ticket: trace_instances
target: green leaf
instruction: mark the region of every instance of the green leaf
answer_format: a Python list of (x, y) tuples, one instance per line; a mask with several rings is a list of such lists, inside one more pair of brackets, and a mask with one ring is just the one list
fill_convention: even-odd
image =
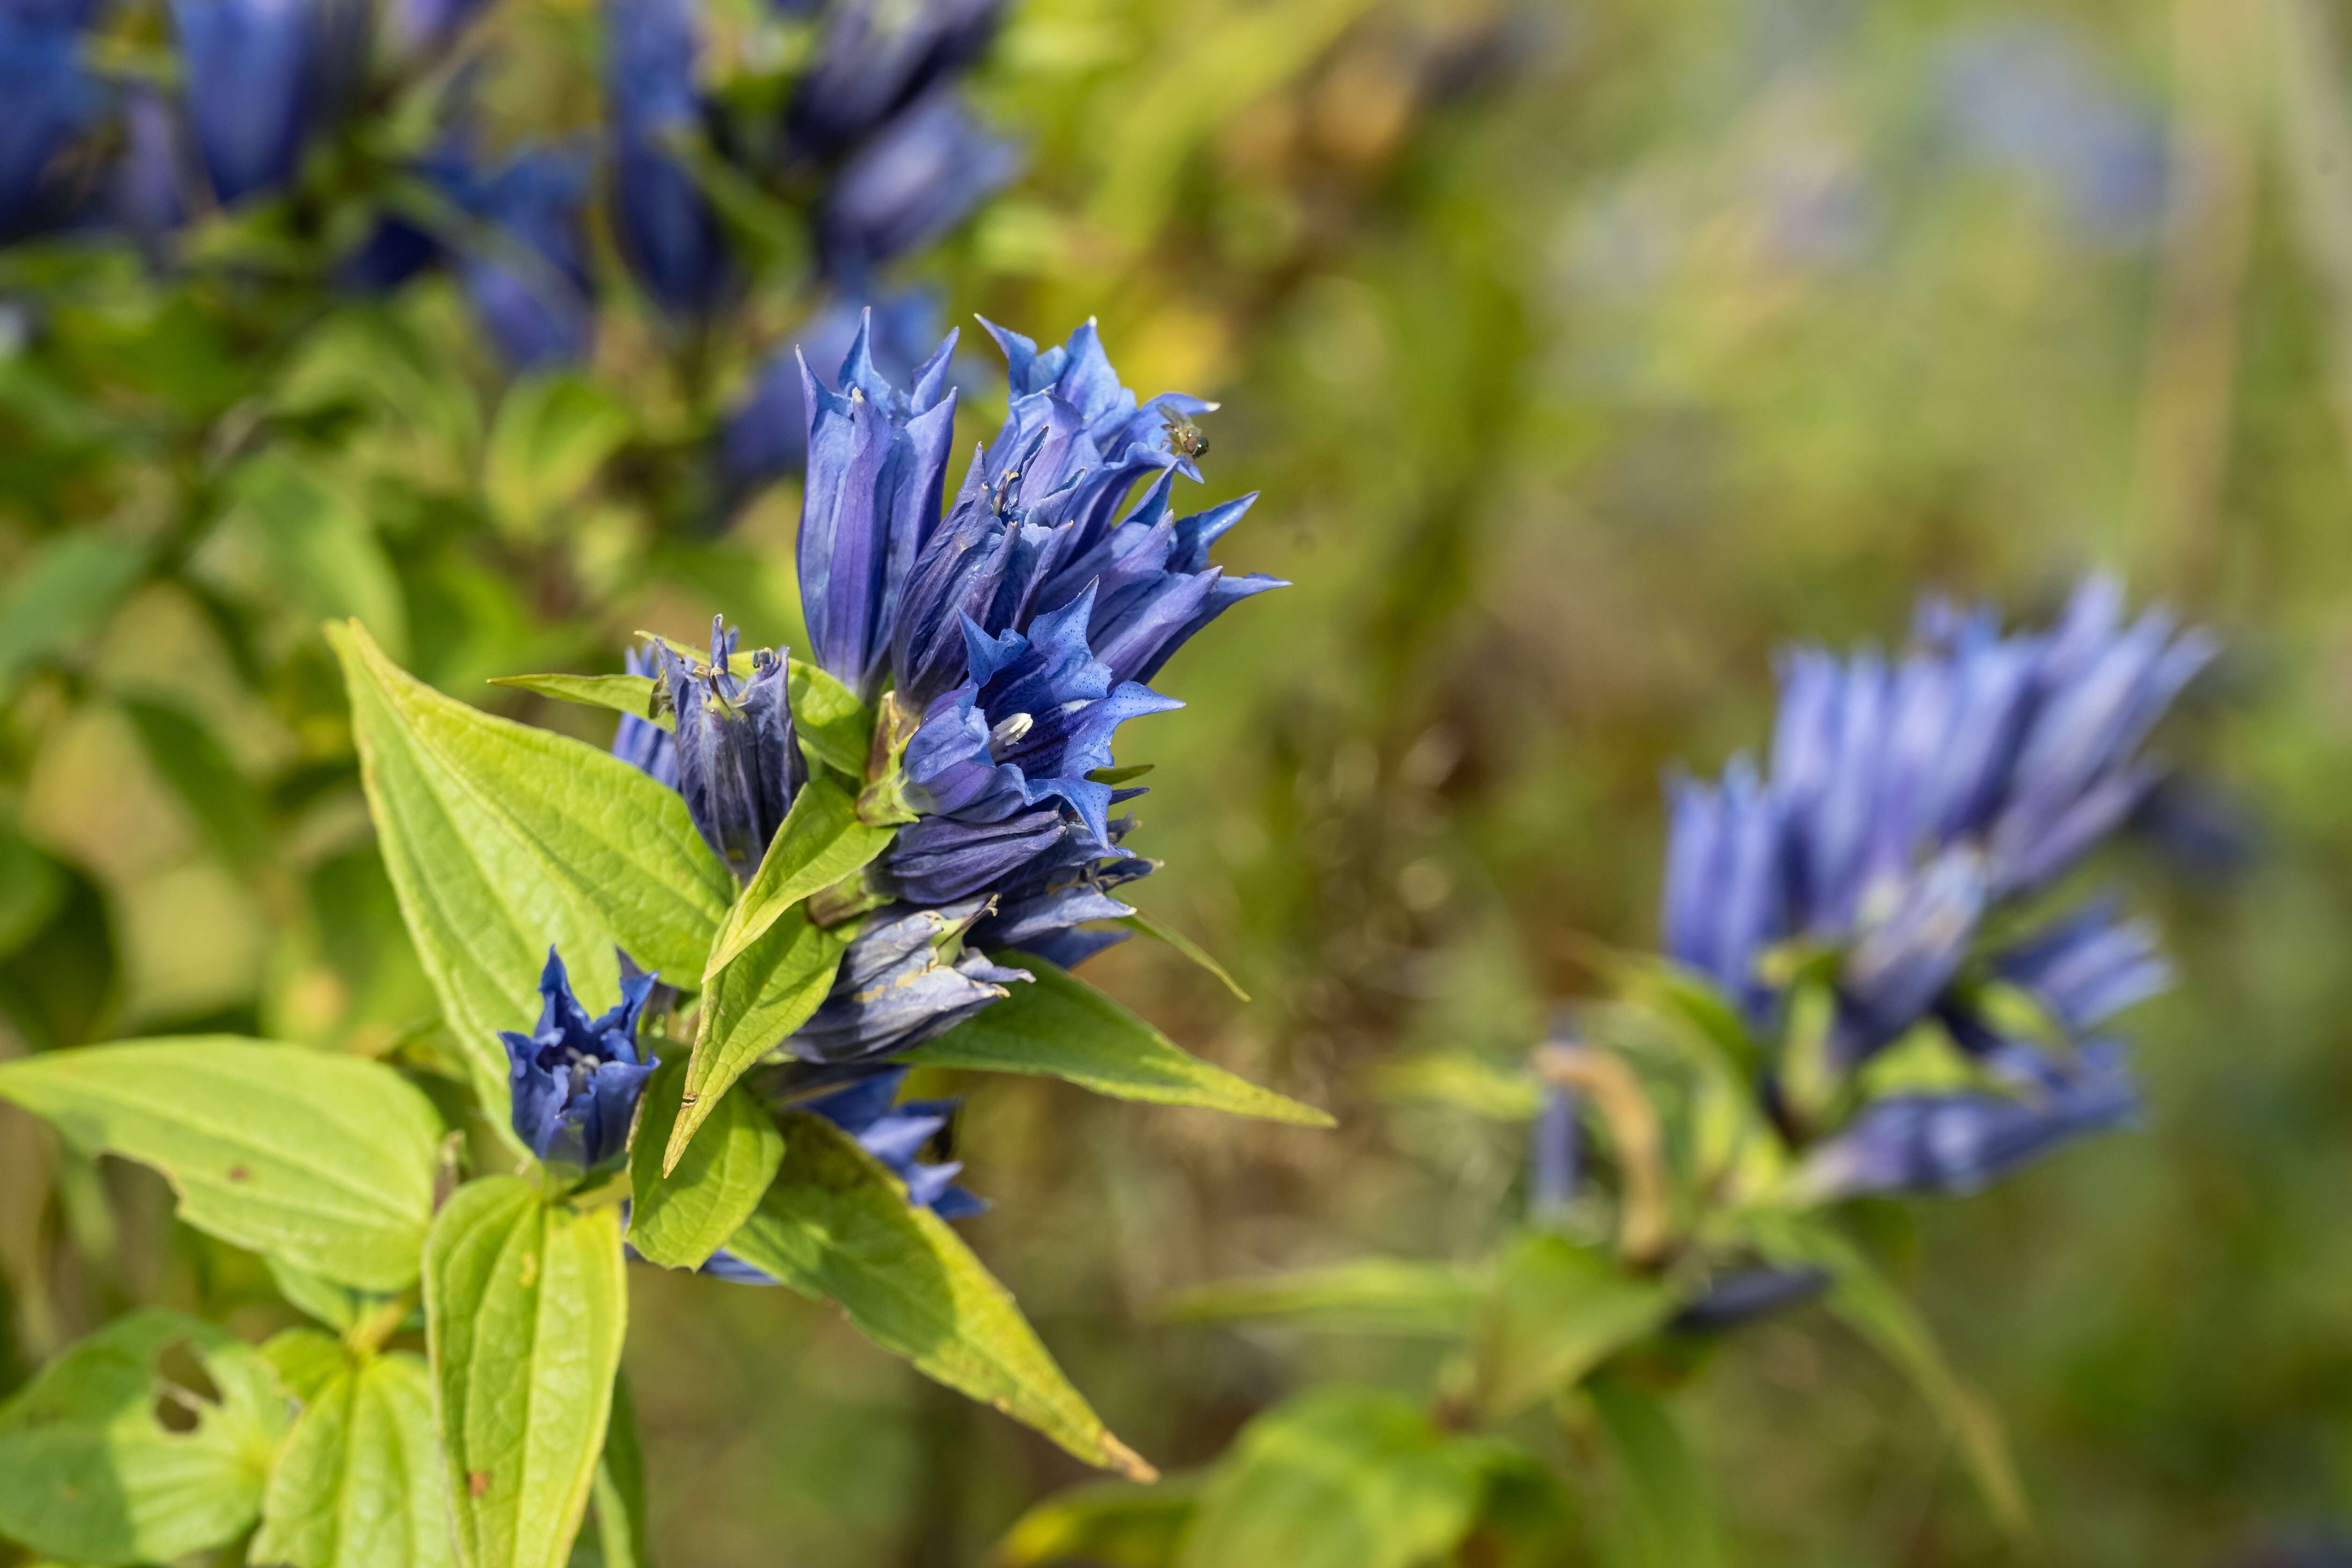
[(1252, 999), (1217, 960), (1190, 938), (1173, 928), (1165, 926), (1139, 912), (1113, 922), (1160, 942), (1171, 948), (1218, 979), (1237, 1000), (1246, 1003)]
[(278, 1293), (291, 1304), (340, 1332), (352, 1329), (380, 1301), (317, 1272), (293, 1266), (278, 1256), (266, 1256), (264, 1260)]
[(488, 716), (423, 686), (391, 664), (359, 627), (330, 629), (344, 662), (371, 810), (404, 919), (487, 1105), (504, 1106), (508, 1067), (497, 1031), (529, 1028), (537, 1011), (536, 984), (549, 946), (559, 947), (583, 996), (617, 995), (616, 943), (643, 964), (680, 978), (700, 974), (712, 939), (735, 895), (735, 882), (695, 832), (679, 795), (597, 748)]
[(0, 696), (5, 696), (26, 668), (67, 651), (97, 634), (146, 570), (148, 552), (143, 545), (89, 528), (77, 528), (50, 538), (10, 574), (13, 582), (0, 597)]
[(650, 721), (667, 731), (675, 729), (675, 715), (666, 708), (656, 710), (653, 701), (656, 682), (649, 677), (619, 674), (594, 676), (562, 674), (536, 674), (492, 678), (489, 683), (529, 690), (555, 700), (604, 708)]
[(1525, 1070), (1514, 1070), (1465, 1051), (1438, 1051), (1412, 1057), (1375, 1068), (1372, 1077), (1373, 1090), (1386, 1100), (1448, 1106), (1496, 1121), (1527, 1121), (1540, 1109), (1542, 1091)]
[(659, 1166), (678, 1108), (686, 1074), (686, 1060), (677, 1057), (664, 1062), (646, 1083), (631, 1153), (633, 1201), (628, 1239), (647, 1260), (668, 1268), (697, 1268), (750, 1217), (776, 1173), (784, 1148), (772, 1117), (748, 1094), (725, 1096), (703, 1133), (689, 1146), (674, 1173), (665, 1178)]
[(1624, 1481), (1623, 1508), (1610, 1556), (1612, 1568), (1714, 1568), (1725, 1560), (1711, 1495), (1696, 1462), (1664, 1403), (1618, 1380), (1603, 1376), (1591, 1380), (1583, 1390), (1600, 1421)]
[(804, 748), (821, 762), (852, 780), (864, 780), (875, 721), (874, 715), (847, 687), (822, 669), (793, 658), (788, 668), (788, 696), (797, 732)]
[(1822, 1222), (1751, 1218), (1759, 1248), (1773, 1262), (1822, 1267), (1832, 1279), (1822, 1303), (1906, 1374), (1957, 1438), (1967, 1464), (1998, 1525), (2014, 1539), (2028, 1539), (2034, 1533), (2030, 1507), (1997, 1415), (1954, 1372), (1925, 1320), (1850, 1239)]
[(651, 1568), (646, 1536), (646, 1482), (644, 1463), (629, 1382), (625, 1372), (615, 1377), (613, 1411), (592, 1492), (602, 1568)]
[(714, 944), (704, 973), (704, 989), (712, 989), (717, 974), (759, 941), (782, 914), (812, 894), (860, 870), (887, 848), (895, 836), (891, 829), (868, 826), (856, 816), (856, 797), (827, 779), (813, 778), (802, 787), (771, 842), (753, 878), (730, 912)]
[(632, 422), (627, 409), (609, 394), (580, 376), (560, 374), (522, 378), (509, 389), (496, 416), (485, 454), (482, 489), (495, 520), (504, 531), (528, 537), (541, 532), (562, 507), (577, 497), (630, 434)]
[(1118, 1003), (1043, 959), (1011, 952), (999, 961), (1028, 970), (1035, 978), (962, 1025), (898, 1058), (910, 1064), (1055, 1076), (1107, 1096), (1171, 1105), (1198, 1107), (1307, 1126), (1333, 1126), (1328, 1114), (1258, 1087), (1189, 1055)]
[(1179, 1568), (1420, 1568), (1449, 1553), (1472, 1527), (1483, 1490), (1484, 1447), (1439, 1432), (1423, 1409), (1403, 1396), (1373, 1390), (1339, 1388), (1310, 1392), (1257, 1418), (1244, 1432), (1203, 1489)]
[(92, 1568), (166, 1561), (222, 1544), (247, 1530), (259, 1510), (266, 1477), (289, 1419), (275, 1373), (260, 1353), (211, 1325), (175, 1312), (150, 1310), (121, 1318), (66, 1351), (0, 1411), (0, 1534), (40, 1552)]
[(217, 536), (224, 545), (241, 545), (248, 556), (240, 574), (266, 585), (275, 601), (294, 605), (310, 624), (348, 617), (359, 622), (396, 652), (406, 647), (407, 613), (399, 578), (345, 477), (279, 446), (268, 448), (239, 464), (227, 483), (232, 505)]
[(1476, 1356), (1477, 1404), (1491, 1420), (1504, 1419), (1554, 1391), (1571, 1385), (1612, 1353), (1657, 1328), (1678, 1304), (1675, 1291), (1659, 1280), (1632, 1273), (1612, 1253), (1549, 1234), (1527, 1232), (1507, 1248), (1482, 1316)]
[(1172, 1568), (1195, 1510), (1200, 1485), (1198, 1478), (1178, 1478), (1150, 1486), (1110, 1480), (1073, 1488), (1040, 1502), (1021, 1517), (987, 1559), (988, 1568), (1034, 1568), (1074, 1559), (1107, 1568)]
[(109, 1151), (161, 1171), (180, 1196), (182, 1219), (205, 1233), (362, 1289), (394, 1291), (416, 1279), (418, 1253), (432, 1215), (434, 1169), (443, 1128), (428, 1100), (391, 1068), (358, 1058), (223, 1036), (124, 1043), (47, 1053), (0, 1065), (0, 1095), (52, 1121), (78, 1148)]
[(259, 865), (268, 855), (268, 826), (260, 794), (238, 769), (210, 728), (173, 703), (142, 697), (124, 697), (120, 704), (139, 737), (150, 763), (180, 796), (205, 833), (230, 865), (245, 869)]
[(834, 1124), (809, 1112), (789, 1112), (784, 1119), (785, 1154), (778, 1177), (752, 1217), (729, 1242), (730, 1251), (805, 1295), (833, 1300), (864, 1335), (934, 1379), (1026, 1423), (1087, 1462), (1147, 1479), (1155, 1472), (1113, 1436), (1064, 1376), (1007, 1293), (936, 1213), (909, 1205), (904, 1184)]
[(702, 999), (697, 1037), (687, 1067), (680, 1110), (661, 1153), (664, 1172), (676, 1171), (697, 1132), (741, 1075), (814, 1014), (828, 994), (847, 944), (846, 934), (816, 927), (797, 909), (777, 919), (751, 948), (721, 971)]
[(617, 1211), (609, 1205), (582, 1213), (547, 1204), (534, 1187), (516, 1177), (491, 1177), (463, 1186), (438, 1215), (425, 1249), (425, 1296), (437, 1413), (461, 1562), (468, 1568), (561, 1568), (582, 1521), (605, 1435), (625, 1326), (625, 1293)]
[(1468, 1332), (1485, 1284), (1478, 1272), (1453, 1264), (1388, 1258), (1366, 1258), (1330, 1267), (1293, 1271), (1261, 1279), (1223, 1282), (1184, 1290), (1169, 1302), (1168, 1316), (1183, 1321), (1279, 1318), (1318, 1329), (1451, 1339)]
[(433, 1408), (431, 1373), (425, 1360), (408, 1352), (354, 1352), (328, 1341), (341, 1363), (301, 1394), (303, 1409), (268, 1483), (263, 1504), (263, 1523), (248, 1552), (251, 1563), (304, 1568), (446, 1568), (456, 1557)]

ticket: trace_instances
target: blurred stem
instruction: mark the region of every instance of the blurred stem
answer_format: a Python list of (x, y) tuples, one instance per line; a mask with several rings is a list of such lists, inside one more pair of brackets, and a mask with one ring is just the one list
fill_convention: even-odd
[(2209, 590), (2217, 570), (2221, 492), (2227, 470), (2240, 337), (2240, 304), (2251, 256), (2257, 181), (2249, 79), (2260, 14), (2241, 0), (2173, 0), (2175, 101), (2160, 268), (2140, 419), (2137, 487), (2147, 536), (2144, 552), (2179, 595), (2195, 599)]
[(2347, 460), (2352, 462), (2352, 113), (2348, 115), (2342, 88), (2340, 38), (2328, 0), (2276, 0), (2277, 33), (2272, 47), (2278, 77), (2280, 151), (2305, 258), (2323, 296), (2332, 399)]
[(1530, 1057), (1531, 1070), (1549, 1085), (1588, 1095), (1609, 1129), (1622, 1186), (1620, 1205), (1619, 1241), (1620, 1251), (1631, 1263), (1648, 1264), (1659, 1260), (1667, 1250), (1670, 1208), (1664, 1182), (1662, 1139), (1656, 1114), (1633, 1071), (1618, 1058), (1583, 1047), (1549, 1045), (1538, 1048)]
[(421, 1298), (416, 1288), (412, 1287), (353, 1324), (345, 1336), (346, 1342), (353, 1350), (370, 1352), (377, 1350), (396, 1331), (418, 1304)]

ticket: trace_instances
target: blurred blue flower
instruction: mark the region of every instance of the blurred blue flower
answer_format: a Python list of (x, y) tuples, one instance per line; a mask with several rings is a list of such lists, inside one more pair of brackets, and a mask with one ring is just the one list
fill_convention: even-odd
[(803, 358), (799, 366), (807, 422), (804, 497), (797, 558), (802, 599), (815, 661), (870, 703), (878, 694), (887, 666), (902, 587), (916, 556), (939, 524), (940, 497), (957, 398), (945, 375), (956, 336), (951, 332), (916, 374), (911, 393), (900, 395), (877, 370), (869, 349), (870, 321), (866, 321), (840, 366), (838, 393), (811, 374)]
[[(671, 732), (647, 719), (632, 714), (622, 715), (611, 748), (613, 753), (663, 784), (675, 789), (679, 785), (677, 749)], [(632, 647), (625, 651), (625, 671), (631, 677), (646, 677), (655, 674), (655, 666)]]
[(783, 650), (757, 650), (749, 679), (733, 675), (729, 667), (740, 634), (724, 629), (722, 618), (714, 617), (709, 664), (698, 664), (656, 643), (652, 651), (660, 670), (662, 696), (675, 714), (674, 752), (677, 783), (696, 826), (710, 847), (740, 879), (749, 881), (807, 775), (788, 700), (787, 658)]
[(1667, 1322), (1670, 1331), (1684, 1333), (1716, 1333), (1746, 1324), (1801, 1304), (1821, 1294), (1831, 1283), (1829, 1275), (1820, 1268), (1754, 1266), (1722, 1274), (1710, 1280), (1705, 1291)]
[(617, 1163), (624, 1155), (636, 1104), (655, 1064), (641, 1058), (635, 1037), (638, 1016), (656, 980), (623, 959), (620, 1004), (593, 1021), (575, 999), (562, 960), (551, 947), (540, 986), (543, 1005), (537, 1029), (530, 1035), (500, 1031), (510, 1061), (511, 1118), (515, 1131), (541, 1160), (592, 1171)]
[(21, 237), (58, 219), (70, 195), (57, 177), (58, 159), (75, 137), (96, 122), (107, 107), (107, 94), (80, 66), (80, 7), (26, 0), (0, 0), (0, 97), (10, 108), (0, 119), (0, 241)]
[(862, 141), (935, 86), (964, 70), (983, 53), (1005, 8), (1002, 0), (841, 0), (828, 8), (826, 27), (812, 63), (796, 86), (785, 119), (794, 150), (806, 157), (829, 158)]
[(1009, 631), (992, 638), (965, 620), (971, 674), (963, 686), (932, 701), (906, 752), (908, 794), (924, 816), (903, 832), (884, 863), (910, 900), (941, 904), (997, 885), (1040, 856), (1071, 840), (1100, 856), (1115, 845), (1107, 816), (1114, 788), (1087, 775), (1110, 765), (1112, 732), (1129, 719), (1182, 706), (1135, 682), (1114, 682), (1109, 668), (1092, 655), (1086, 632), (1095, 597), (1091, 584), (1068, 605), (1036, 618), (1027, 635)]
[(312, 136), (341, 106), (356, 83), (363, 62), (368, 10), (359, 0), (171, 0), (180, 47), (184, 99), (196, 145), (216, 198), (225, 205), (289, 182)]
[(802, 470), (805, 463), (809, 417), (803, 387), (802, 361), (819, 366), (840, 363), (862, 332), (876, 370), (886, 382), (911, 384), (940, 335), (939, 301), (930, 291), (917, 289), (879, 297), (865, 306), (837, 300), (806, 319), (761, 366), (745, 395), (730, 412), (722, 427), (719, 456), (722, 479), (731, 496), (742, 497), (770, 480)]
[(693, 0), (607, 0), (604, 78), (612, 166), (612, 212), (623, 253), (635, 274), (663, 308), (678, 314), (703, 314), (716, 304), (727, 282), (728, 259), (715, 215), (689, 170), (669, 148), (674, 140), (698, 135), (703, 110), (694, 78), (700, 28)]
[(170, 105), (152, 89), (133, 88), (125, 93), (122, 150), (110, 176), (110, 203), (114, 219), (152, 253), (184, 220), (186, 158), (180, 126)]
[(2049, 20), (2016, 18), (1970, 26), (1945, 42), (1935, 59), (1936, 96), (1943, 132), (1963, 156), (2041, 182), (2056, 193), (2070, 221), (2098, 238), (2128, 239), (2147, 233), (2163, 210), (2168, 163), (2165, 128), (2156, 114), (2124, 94), (2079, 34)]
[(965, 106), (942, 89), (909, 108), (857, 149), (835, 174), (817, 214), (817, 248), (825, 275), (851, 292), (864, 291), (882, 265), (935, 241), (1015, 177), (1022, 161), (1014, 145), (984, 131)]
[(2141, 1101), (2116, 1042), (2096, 1040), (2081, 1047), (2074, 1059), (2043, 1082), (2010, 1095), (1988, 1091), (1893, 1095), (1873, 1101), (1809, 1153), (1799, 1179), (1805, 1192), (1826, 1199), (1908, 1193), (1955, 1196), (1975, 1193), (2074, 1140), (2126, 1123), (2137, 1114)]
[(905, 1068), (879, 1072), (835, 1091), (800, 1103), (796, 1108), (821, 1115), (853, 1136), (862, 1147), (906, 1184), (911, 1205), (930, 1208), (943, 1219), (953, 1220), (983, 1212), (990, 1205), (953, 1184), (961, 1163), (924, 1163), (919, 1157), (949, 1127), (960, 1102), (950, 1100), (893, 1102), (907, 1073)]

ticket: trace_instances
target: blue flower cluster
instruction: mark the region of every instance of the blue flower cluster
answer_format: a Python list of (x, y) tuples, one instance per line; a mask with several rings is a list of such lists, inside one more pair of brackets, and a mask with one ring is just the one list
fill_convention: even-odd
[[(881, 722), (905, 737), (903, 787), (916, 818), (900, 828), (876, 871), (888, 902), (863, 918), (829, 999), (781, 1048), (807, 1063), (872, 1066), (968, 1018), (1029, 975), (989, 956), (1016, 950), (1069, 966), (1128, 934), (1088, 927), (1134, 913), (1113, 891), (1154, 868), (1119, 847), (1130, 824), (1111, 810), (1136, 794), (1111, 782), (1112, 738), (1125, 721), (1179, 706), (1142, 684), (1184, 641), (1232, 604), (1280, 584), (1266, 576), (1228, 577), (1205, 553), (1255, 498), (1174, 517), (1172, 480), (1195, 479), (1206, 442), (1191, 420), (1212, 405), (1176, 393), (1142, 402), (1120, 384), (1090, 323), (1049, 350), (991, 326), (1010, 363), (1011, 403), (1004, 428), (975, 458), (953, 502), (941, 507), (956, 393), (944, 383), (952, 335), (901, 391), (876, 368), (867, 322), (829, 384), (803, 365), (808, 465), (798, 564), (814, 663), (883, 710)], [(748, 683), (725, 674), (734, 638), (717, 631), (707, 668), (655, 649), (677, 724), (674, 745), (645, 721), (624, 721), (614, 752), (680, 790), (703, 837), (747, 879), (804, 774), (783, 696), (783, 654), (761, 654)]]
[[(2097, 578), (2082, 585), (2053, 628), (2005, 634), (1992, 616), (1931, 604), (1921, 610), (1911, 650), (1898, 661), (1802, 648), (1787, 656), (1769, 775), (1740, 761), (1717, 784), (1675, 781), (1664, 919), (1667, 953), (1718, 984), (1763, 1038), (1786, 1031), (1794, 976), (1826, 974), (1832, 997), (1818, 1071), (1848, 1089), (1874, 1060), (1924, 1025), (1937, 1028), (1977, 1070), (1978, 1088), (1884, 1093), (1822, 1129), (1791, 1093), (1791, 1063), (1776, 1061), (1765, 1090), (1779, 1120), (1809, 1149), (1805, 1179), (1822, 1195), (1974, 1190), (2065, 1141), (2128, 1119), (2138, 1103), (2118, 1044), (2098, 1033), (2116, 1012), (2164, 987), (2168, 973), (2150, 931), (2102, 898), (2035, 930), (2032, 903), (2125, 822), (2161, 776), (2142, 749), (2150, 731), (2213, 649), (2158, 611), (2126, 622), (2116, 585)], [(1996, 1004), (2003, 993), (2031, 997), (2044, 1026), (2028, 1029)]]
[[(994, 35), (1003, 0), (836, 0), (817, 8), (813, 57), (780, 111), (719, 104), (697, 79), (704, 31), (698, 0), (604, 0), (602, 143), (528, 143), (493, 160), (478, 153), (467, 71), (451, 69), (447, 53), (481, 0), (398, 0), (379, 39), (367, 0), (171, 0), (177, 71), (168, 87), (115, 79), (89, 63), (107, 0), (0, 0), (0, 81), (11, 108), (0, 132), (0, 243), (62, 230), (126, 231), (153, 250), (191, 216), (294, 189), (309, 151), (371, 100), (370, 80), (434, 91), (440, 140), (405, 169), (411, 194), (388, 202), (364, 243), (335, 263), (343, 284), (386, 289), (436, 264), (457, 275), (503, 354), (519, 368), (582, 360), (592, 348), (594, 291), (584, 213), (601, 172), (619, 253), (647, 296), (671, 319), (704, 321), (730, 299), (740, 271), (694, 160), (707, 156), (807, 213), (821, 284), (844, 300), (877, 293), (881, 268), (936, 239), (1014, 176), (1019, 154), (979, 123), (959, 96), (958, 82)], [(780, 16), (796, 21), (810, 6), (779, 1)]]

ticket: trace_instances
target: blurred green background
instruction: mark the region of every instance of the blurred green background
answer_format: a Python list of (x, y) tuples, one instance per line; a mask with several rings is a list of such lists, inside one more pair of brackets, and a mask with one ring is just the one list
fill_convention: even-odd
[[(1170, 1471), (1206, 1463), (1255, 1410), (1312, 1381), (1417, 1376), (1416, 1351), (1166, 1323), (1159, 1302), (1185, 1284), (1371, 1252), (1476, 1257), (1516, 1212), (1519, 1151), (1484, 1122), (1383, 1098), (1381, 1065), (1432, 1045), (1515, 1054), (1591, 980), (1580, 941), (1650, 942), (1661, 857), (1660, 771), (1762, 745), (1776, 645), (1896, 638), (1924, 589), (2043, 613), (2093, 566), (2220, 628), (2231, 651), (2169, 741), (2252, 853), (2242, 866), (2126, 864), (2164, 916), (2181, 984), (2134, 1021), (2151, 1101), (2144, 1129), (2077, 1150), (1983, 1198), (1870, 1215), (1909, 1289), (2008, 1421), (2053, 1564), (2342, 1562), (2352, 1532), (2352, 18), (2325, 0), (1864, 5), (1861, 1), (1023, 0), (979, 80), (989, 118), (1026, 142), (1030, 173), (915, 272), (949, 307), (1054, 339), (1091, 314), (1129, 384), (1216, 397), (1207, 499), (1265, 492), (1220, 559), (1296, 582), (1192, 644), (1156, 682), (1191, 706), (1134, 728), (1119, 760), (1157, 762), (1137, 845), (1167, 863), (1141, 902), (1214, 951), (1255, 998), (1245, 1006), (1160, 949), (1118, 949), (1088, 972), (1196, 1051), (1338, 1112), (1331, 1134), (1103, 1101), (1043, 1080), (978, 1084), (959, 1136), (969, 1184), (998, 1205), (967, 1231), (1117, 1431)], [(444, 282), (419, 285), (381, 313), (243, 320), (232, 300), (179, 299), (124, 273), (37, 323), (0, 304), (0, 966), (9, 1048), (217, 1026), (379, 1052), (412, 1049), (433, 1008), (373, 855), (320, 618), (360, 613), (427, 679), (488, 707), (603, 740), (602, 721), (488, 689), (491, 674), (610, 667), (635, 627), (688, 635), (722, 607), (758, 642), (797, 640), (788, 484), (719, 533), (661, 510), (631, 460), (686, 417), (625, 302), (607, 321), (593, 381), (623, 412), (551, 491), (501, 468), (507, 397)], [(928, 1384), (799, 1299), (641, 1270), (628, 1358), (649, 1449), (657, 1549), (674, 1565), (970, 1564), (1028, 1503), (1083, 1476), (1044, 1440)], [(1686, 1405), (1741, 1564), (1943, 1564), (2011, 1560), (1918, 1397), (1826, 1318), (1803, 1310), (1734, 1338)], [(0, 1266), (9, 1294), (6, 1381), (126, 1300), (166, 1300), (268, 1323), (257, 1267), (172, 1226), (160, 1183), (62, 1157), (25, 1117), (0, 1110)], [(589, 13), (573, 0), (508, 1), (515, 48), (489, 101), (539, 127), (578, 117), (555, 69)]]

